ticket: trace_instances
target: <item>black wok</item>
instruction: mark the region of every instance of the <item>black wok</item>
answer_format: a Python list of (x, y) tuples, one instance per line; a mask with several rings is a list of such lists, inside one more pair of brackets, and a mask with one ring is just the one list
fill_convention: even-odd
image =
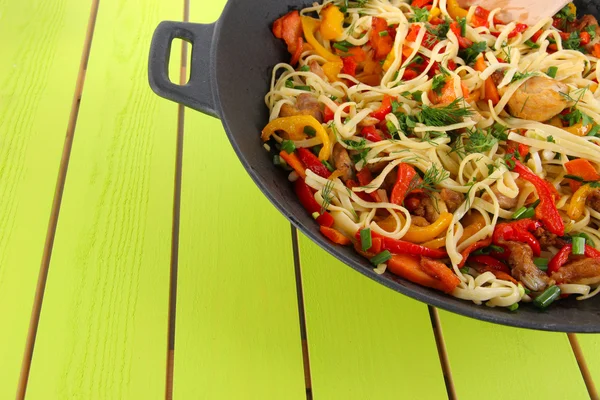
[[(331, 245), (319, 232), (318, 226), (297, 200), (285, 175), (272, 164), (272, 157), (266, 153), (259, 138), (260, 132), (268, 120), (268, 113), (263, 99), (269, 88), (272, 66), (290, 58), (283, 43), (273, 37), (270, 29), (274, 20), (291, 9), (303, 6), (302, 2), (290, 0), (230, 0), (219, 20), (211, 25), (175, 22), (163, 22), (157, 27), (151, 46), (149, 65), (149, 78), (152, 89), (161, 96), (221, 119), (230, 141), (244, 167), (261, 190), (286, 218), (321, 247), (351, 267), (379, 283), (418, 300), (446, 310), (482, 320), (519, 327), (553, 331), (580, 332), (600, 332), (600, 296), (582, 303), (572, 299), (561, 300), (543, 312), (529, 306), (523, 306), (516, 312), (476, 305), (412, 283), (387, 273), (380, 276), (373, 272), (372, 267), (351, 248)], [(190, 81), (185, 87), (170, 83), (167, 72), (171, 43), (174, 38), (181, 38), (193, 44)], [(597, 4), (592, 0), (578, 3), (581, 12), (600, 15)], [(212, 132), (200, 132), (197, 134), (212, 134)]]

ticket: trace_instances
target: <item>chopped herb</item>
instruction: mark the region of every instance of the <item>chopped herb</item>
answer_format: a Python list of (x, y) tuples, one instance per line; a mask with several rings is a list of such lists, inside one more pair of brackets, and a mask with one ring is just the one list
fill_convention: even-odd
[(305, 126), (303, 130), (304, 133), (310, 137), (315, 137), (316, 135), (316, 131), (313, 127), (309, 126)]
[(513, 220), (517, 220), (529, 218), (533, 218), (535, 215), (535, 209), (531, 207), (527, 207), (523, 206), (513, 214), (512, 218)]
[(461, 36), (463, 36), (463, 38), (466, 34), (466, 17), (459, 17), (457, 21), (461, 29)]
[(429, 169), (425, 173), (420, 184), (416, 178), (414, 181), (416, 183), (411, 183), (412, 190), (418, 189), (422, 189), (429, 192), (437, 192), (441, 191), (436, 187), (444, 181), (449, 178), (450, 174), (448, 171), (434, 163), (433, 163)]
[(432, 89), (436, 94), (441, 95), (441, 92), (446, 83), (446, 78), (442, 75), (436, 75), (433, 79), (432, 85)]
[(287, 79), (285, 83), (285, 87), (288, 88), (294, 88), (294, 83), (292, 79), (290, 78), (291, 79)]
[(391, 103), (392, 109), (392, 113), (397, 113), (400, 108), (402, 104), (403, 103), (400, 103), (395, 100), (394, 99)]
[(390, 121), (387, 121), (386, 124), (386, 126), (388, 130), (388, 132), (392, 135), (396, 134), (398, 132), (398, 128)]
[(598, 25), (590, 25), (586, 27), (585, 26), (584, 31), (587, 32), (590, 36), (591, 40), (595, 39), (596, 35), (596, 30), (598, 27)]
[(283, 149), (286, 153), (291, 154), (295, 151), (296, 148), (294, 142), (290, 140), (284, 140), (281, 145), (282, 151)]
[(572, 242), (572, 254), (575, 255), (584, 255), (585, 253), (585, 248), (586, 240), (584, 237), (578, 236), (577, 237), (573, 237)]
[(310, 67), (307, 65), (302, 66), (299, 70), (299, 71), (304, 72), (308, 72), (310, 71)]
[(511, 83), (527, 78), (534, 75), (536, 74), (533, 72), (526, 72), (522, 73), (520, 72), (516, 72), (513, 77), (511, 81)]
[(508, 307), (508, 310), (512, 312), (516, 311), (519, 307), (519, 303), (514, 303)]
[(332, 201), (333, 197), (331, 193), (333, 189), (334, 185), (334, 181), (328, 180), (325, 186), (322, 191), (323, 202), (321, 208), (320, 214), (324, 214), (325, 212), (328, 208)]
[(370, 228), (365, 228), (360, 231), (361, 244), (363, 252), (364, 251), (366, 251), (372, 247), (372, 237)]
[(467, 154), (476, 153), (483, 153), (490, 150), (498, 143), (498, 139), (497, 139), (491, 134), (480, 129), (476, 129), (468, 131), (470, 135), (469, 136), (466, 144), (465, 145), (465, 150)]
[(447, 38), (447, 35), (450, 29), (450, 22), (447, 18), (443, 23), (437, 25), (437, 27), (435, 28), (429, 24), (426, 25), (426, 28), (429, 33), (437, 38), (437, 39), (442, 40)]
[(558, 286), (551, 286), (546, 289), (543, 293), (536, 297), (533, 303), (537, 307), (542, 309), (546, 308), (553, 302), (559, 298), (561, 291)]
[(597, 134), (600, 130), (600, 125), (596, 124), (594, 124), (592, 128), (588, 133), (587, 136), (596, 136)]
[(350, 49), (339, 42), (332, 44), (333, 47), (345, 53), (347, 53), (349, 50)]
[(377, 266), (386, 262), (390, 260), (392, 257), (391, 253), (387, 250), (385, 250), (374, 257), (370, 259), (370, 261), (373, 265)]
[(548, 259), (539, 257), (540, 258), (534, 258), (533, 262), (540, 270), (545, 271), (547, 270), (549, 262)]
[(420, 8), (412, 7), (412, 9), (414, 14), (409, 20), (409, 22), (427, 22), (429, 18), (429, 12), (430, 11), (425, 8)]
[(298, 85), (294, 86), (294, 89), (305, 91), (312, 91), (312, 88), (309, 86), (301, 85)]
[(464, 107), (461, 107), (460, 102), (464, 103), (464, 99), (456, 99), (448, 105), (441, 107), (432, 107), (425, 105), (422, 106), (421, 112), (418, 116), (418, 121), (428, 126), (434, 126), (439, 127), (451, 125), (461, 122), (464, 118), (472, 115), (472, 111)]
[(559, 67), (553, 66), (552, 66), (548, 68), (547, 75), (552, 78), (555, 78), (557, 74), (558, 68)]
[(556, 143), (553, 137), (554, 136), (549, 135), (551, 136), (546, 137), (546, 141), (552, 143)]
[(474, 63), (478, 55), (483, 52), (487, 49), (487, 43), (484, 41), (475, 43), (466, 49), (459, 51), (459, 56), (464, 60), (466, 64), (470, 64)]
[(525, 41), (524, 44), (531, 48), (536, 49), (540, 47), (538, 44), (529, 39), (530, 40)]
[(469, 274), (470, 270), (470, 268), (468, 267), (462, 267), (464, 268), (460, 268), (461, 273), (465, 274)]
[(562, 44), (564, 49), (569, 49), (574, 50), (581, 51), (581, 40), (578, 32), (575, 31), (570, 34), (568, 39), (564, 40), (562, 40)]
[(380, 31), (379, 34), (380, 37), (384, 37), (389, 35), (389, 33), (386, 29), (385, 31)]
[(326, 160), (321, 160), (322, 164), (331, 172), (334, 172), (335, 170), (335, 168)]
[(343, 141), (348, 147), (349, 148), (353, 150), (361, 150), (365, 149), (366, 144), (366, 140), (363, 138), (359, 139), (361, 140), (353, 140), (347, 139), (349, 140), (343, 140)]

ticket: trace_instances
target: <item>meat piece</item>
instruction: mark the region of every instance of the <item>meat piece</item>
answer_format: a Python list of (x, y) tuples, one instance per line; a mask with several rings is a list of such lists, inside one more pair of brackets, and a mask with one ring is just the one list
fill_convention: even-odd
[(335, 168), (342, 173), (341, 178), (344, 182), (353, 178), (354, 174), (354, 165), (347, 151), (343, 146), (338, 143), (336, 143), (333, 148), (332, 155)]
[(279, 117), (286, 117), (302, 115), (310, 115), (314, 117), (318, 121), (322, 123), (323, 119), (323, 114), (320, 108), (319, 102), (316, 97), (308, 93), (304, 93), (299, 95), (296, 101), (296, 105), (295, 106), (285, 103), (281, 108)]
[(464, 194), (457, 192), (444, 188), (443, 188), (440, 193), (441, 198), (445, 203), (450, 213), (454, 213), (458, 208), (464, 201)]
[(394, 168), (385, 178), (381, 186), (381, 189), (385, 190), (389, 195), (396, 183), (398, 174), (397, 173), (397, 168)]
[(512, 269), (511, 273), (513, 277), (520, 281), (530, 290), (539, 292), (544, 290), (547, 286), (549, 282), (547, 275), (536, 266), (533, 261), (533, 253), (530, 247), (522, 243), (510, 241), (502, 243), (510, 250), (509, 263)]
[(593, 285), (600, 283), (600, 260), (596, 259), (586, 258), (585, 259), (577, 260), (565, 265), (551, 275), (551, 279), (555, 280), (558, 283)]
[[(491, 188), (497, 198), (499, 203), (500, 208), (508, 210), (517, 206), (518, 200), (516, 197), (514, 199), (504, 195), (499, 192), (496, 185)], [(492, 202), (491, 197), (486, 191), (482, 197), (483, 201)]]
[(309, 63), (310, 71), (315, 74), (317, 75), (324, 80), (327, 81), (327, 78), (324, 71), (321, 66), (317, 61), (314, 60)]
[(554, 247), (561, 248), (569, 243), (557, 235), (552, 233), (548, 231), (543, 228), (539, 228), (533, 232), (533, 235), (539, 240), (542, 247), (544, 248), (552, 246)]
[(567, 85), (554, 79), (538, 76), (534, 76), (521, 85), (513, 95), (508, 102), (508, 108), (511, 115), (518, 118), (542, 122), (547, 121), (560, 113), (568, 106), (568, 102), (561, 93), (568, 93), (569, 89)]
[(434, 202), (430, 197), (424, 197), (416, 208), (413, 212), (416, 216), (424, 217), (429, 223), (433, 223), (438, 219), (440, 215)]
[(594, 47), (595, 44), (600, 43), (600, 26), (596, 18), (592, 15), (584, 15), (583, 17), (575, 21), (567, 26), (567, 31), (570, 32), (576, 31), (580, 32), (587, 28), (591, 26), (595, 28), (595, 37), (585, 47), (586, 50), (591, 51)]
[(599, 212), (600, 212), (600, 190), (595, 190), (587, 197), (586, 204), (586, 205), (593, 209), (594, 211)]
[(430, 224), (425, 218), (417, 216), (413, 216), (412, 219), (412, 225), (419, 227), (425, 227), (430, 225)]

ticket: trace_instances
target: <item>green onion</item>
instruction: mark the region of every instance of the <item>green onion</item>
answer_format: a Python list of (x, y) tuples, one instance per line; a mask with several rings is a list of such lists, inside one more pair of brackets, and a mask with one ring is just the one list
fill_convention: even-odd
[(594, 244), (593, 240), (585, 233), (579, 233), (571, 236), (574, 237), (581, 237), (585, 239), (587, 245), (591, 247), (595, 247)]
[(559, 286), (550, 286), (541, 294), (538, 297), (537, 296), (533, 302), (535, 306), (542, 309), (546, 308), (553, 302), (558, 299), (561, 293)]
[(464, 268), (460, 268), (460, 271), (464, 274), (469, 274), (470, 270), (470, 268), (468, 267), (462, 267)]
[(281, 145), (282, 150), (283, 150), (289, 154), (292, 154), (295, 150), (296, 148), (294, 142), (290, 140), (284, 140)]
[(370, 259), (370, 261), (373, 265), (377, 266), (380, 264), (387, 262), (392, 257), (390, 252), (387, 250), (385, 250), (374, 257)]
[(563, 178), (570, 179), (580, 182), (584, 182), (584, 179), (582, 177), (574, 175), (570, 175), (568, 174), (563, 176), (565, 177)]
[(555, 78), (558, 70), (558, 67), (554, 66), (552, 66), (548, 69), (547, 74), (547, 75), (551, 77), (551, 78)]
[(534, 263), (540, 270), (545, 271), (547, 270), (549, 261), (547, 259), (539, 257), (540, 258), (535, 258), (533, 261)]
[(331, 172), (335, 171), (335, 170), (331, 164), (326, 160), (322, 160), (324, 161), (321, 161), (324, 166)]
[(585, 253), (585, 249), (586, 239), (583, 237), (578, 237), (580, 236), (576, 237), (573, 237), (572, 242), (572, 254), (575, 255), (584, 255)]
[(392, 113), (396, 113), (401, 106), (401, 103), (398, 102), (394, 100), (391, 102), (392, 108)]
[(294, 89), (305, 91), (312, 91), (312, 90), (310, 86), (298, 85), (293, 87), (295, 88)]
[(348, 52), (349, 50), (349, 48), (340, 43), (335, 43), (334, 42), (333, 47), (343, 52)]
[(534, 208), (528, 207), (524, 207), (524, 206), (519, 209), (513, 214), (512, 219), (516, 220), (528, 218), (532, 218), (535, 214), (535, 212)]
[(540, 46), (536, 43), (531, 40), (528, 40), (523, 43), (525, 44), (531, 48), (539, 48)]
[(512, 305), (508, 307), (509, 312), (510, 311), (514, 311), (512, 312), (516, 311), (519, 308), (519, 304), (517, 303), (513, 303)]
[(525, 294), (529, 295), (531, 292), (531, 290), (525, 287), (524, 286), (524, 290)]
[(305, 126), (303, 130), (305, 134), (311, 137), (315, 137), (316, 135), (316, 131), (313, 127), (309, 126)]
[(541, 203), (541, 200), (539, 199), (537, 200), (529, 206), (529, 207), (534, 209), (538, 207), (537, 206)]
[(590, 131), (588, 132), (587, 136), (596, 136), (596, 135), (600, 130), (600, 125), (596, 124), (594, 124), (594, 125)]
[(299, 70), (299, 71), (304, 72), (308, 72), (310, 71), (310, 67), (307, 65), (302, 66)]
[(389, 35), (388, 31), (381, 31), (380, 33), (379, 31), (379, 36), (382, 37), (388, 36)]
[(282, 164), (282, 160), (280, 156), (278, 155), (274, 155), (273, 160), (273, 164), (277, 166), (281, 166)]
[(294, 83), (292, 79), (291, 78), (287, 80), (286, 79), (285, 86), (287, 88), (292, 88), (294, 87)]
[(386, 127), (387, 127), (389, 133), (392, 135), (398, 132), (398, 130), (394, 124), (390, 121), (387, 121), (386, 123)]
[(372, 247), (372, 237), (370, 228), (365, 228), (360, 231), (361, 244), (363, 252), (364, 251), (366, 251)]

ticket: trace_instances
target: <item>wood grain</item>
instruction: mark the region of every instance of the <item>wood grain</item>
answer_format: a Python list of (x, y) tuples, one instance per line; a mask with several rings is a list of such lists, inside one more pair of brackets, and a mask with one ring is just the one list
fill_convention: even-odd
[(0, 35), (2, 39), (0, 65), (0, 312), (4, 329), (0, 329), (0, 399), (13, 398), (16, 392), (35, 291), (65, 135), (69, 119), (90, 7), (90, 1), (70, 0), (58, 0), (51, 3), (38, 0), (11, 1), (0, 0)]
[(484, 392), (486, 399), (505, 399), (508, 393), (518, 393), (519, 398), (552, 399), (590, 399), (587, 390), (566, 334), (544, 332), (513, 328), (482, 322), (440, 310), (440, 318), (444, 331), (448, 354), (458, 398), (462, 400), (481, 399)]
[(164, 398), (166, 377), (168, 289), (173, 192), (177, 106), (162, 100), (152, 93), (147, 83), (147, 60), (149, 44), (154, 27), (163, 19), (180, 19), (184, 4), (161, 0), (103, 0), (100, 5), (55, 241), (27, 392), (27, 399), (68, 399)]
[(315, 399), (441, 399), (447, 396), (427, 306), (396, 293), (364, 277), (330, 256), (301, 234), (299, 240), (306, 315), (307, 338), (311, 365), (312, 391)]
[(174, 399), (305, 399), (302, 352), (289, 224), (257, 189), (238, 161), (218, 121), (188, 110), (185, 119), (184, 153), (177, 297), (177, 313), (175, 333)]

